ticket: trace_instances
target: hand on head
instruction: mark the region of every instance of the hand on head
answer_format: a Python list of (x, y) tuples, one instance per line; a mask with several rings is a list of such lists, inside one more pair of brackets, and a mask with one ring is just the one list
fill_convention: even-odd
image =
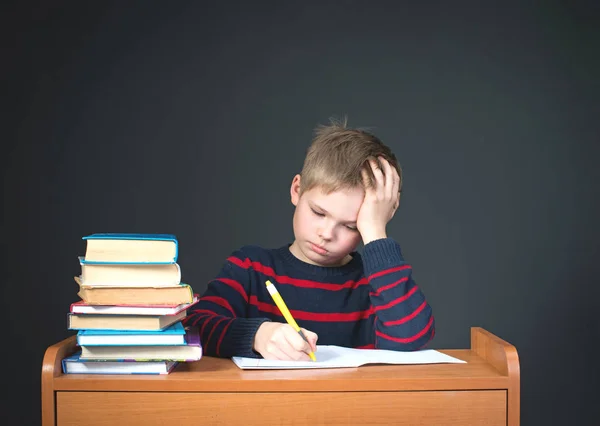
[(253, 349), (260, 354), (266, 359), (279, 360), (310, 360), (309, 353), (316, 351), (316, 344), (318, 337), (315, 333), (301, 328), (309, 343), (307, 343), (293, 327), (288, 324), (266, 321), (258, 329), (254, 341)]
[[(366, 168), (361, 171), (365, 193), (365, 197), (358, 214), (357, 223), (357, 227), (363, 239), (364, 244), (377, 239), (386, 237), (386, 225), (393, 217), (399, 205), (400, 197), (400, 178), (396, 169), (386, 160), (382, 157), (378, 157), (382, 168), (378, 166), (376, 159), (370, 159), (368, 163), (365, 167), (370, 167), (373, 173), (374, 178), (370, 179), (369, 175)], [(372, 184), (368, 183), (372, 180)]]

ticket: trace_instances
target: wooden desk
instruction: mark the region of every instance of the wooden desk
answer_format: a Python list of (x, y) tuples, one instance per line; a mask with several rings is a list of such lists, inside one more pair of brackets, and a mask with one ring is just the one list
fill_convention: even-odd
[(181, 364), (170, 374), (165, 376), (83, 375), (63, 375), (61, 367), (61, 359), (75, 351), (75, 335), (46, 349), (42, 370), (42, 426), (187, 425), (357, 425), (484, 425), (520, 425), (520, 376), (518, 355), (514, 346), (481, 328), (473, 327), (471, 331), (471, 349), (439, 351), (468, 362), (464, 364), (404, 365), (376, 365), (345, 369), (311, 370), (239, 370), (231, 360), (206, 357), (197, 362)]

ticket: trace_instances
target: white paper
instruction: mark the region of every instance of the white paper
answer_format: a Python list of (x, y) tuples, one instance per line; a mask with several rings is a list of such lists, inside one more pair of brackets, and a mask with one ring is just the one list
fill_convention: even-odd
[(320, 368), (344, 368), (357, 367), (367, 364), (424, 364), (447, 363), (467, 363), (461, 360), (431, 349), (409, 352), (405, 352), (377, 349), (355, 349), (329, 345), (318, 345), (315, 354), (317, 361), (293, 361), (267, 360), (260, 358), (232, 357), (233, 362), (241, 369), (297, 369)]

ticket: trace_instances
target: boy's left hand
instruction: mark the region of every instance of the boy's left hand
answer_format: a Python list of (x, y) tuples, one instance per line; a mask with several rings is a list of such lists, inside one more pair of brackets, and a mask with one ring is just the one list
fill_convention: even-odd
[(374, 240), (387, 237), (386, 230), (386, 225), (394, 215), (399, 205), (400, 196), (399, 187), (400, 178), (396, 169), (389, 164), (389, 162), (382, 157), (378, 157), (383, 169), (378, 168), (377, 162), (373, 159), (368, 160), (375, 179), (372, 186), (368, 186), (369, 177), (365, 169), (361, 170), (365, 192), (365, 197), (359, 211), (357, 219), (357, 228), (362, 238), (365, 245)]

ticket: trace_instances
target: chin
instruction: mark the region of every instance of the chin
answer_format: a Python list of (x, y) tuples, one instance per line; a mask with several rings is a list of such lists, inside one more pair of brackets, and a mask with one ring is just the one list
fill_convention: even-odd
[(321, 266), (330, 267), (341, 266), (345, 256), (341, 258), (335, 257), (318, 256), (318, 255), (314, 256), (314, 255), (310, 258), (312, 262)]
[(347, 255), (340, 256), (336, 254), (329, 252), (323, 255), (312, 250), (308, 241), (304, 245), (300, 247), (304, 258), (306, 262), (318, 266), (328, 267), (341, 266), (343, 262)]

